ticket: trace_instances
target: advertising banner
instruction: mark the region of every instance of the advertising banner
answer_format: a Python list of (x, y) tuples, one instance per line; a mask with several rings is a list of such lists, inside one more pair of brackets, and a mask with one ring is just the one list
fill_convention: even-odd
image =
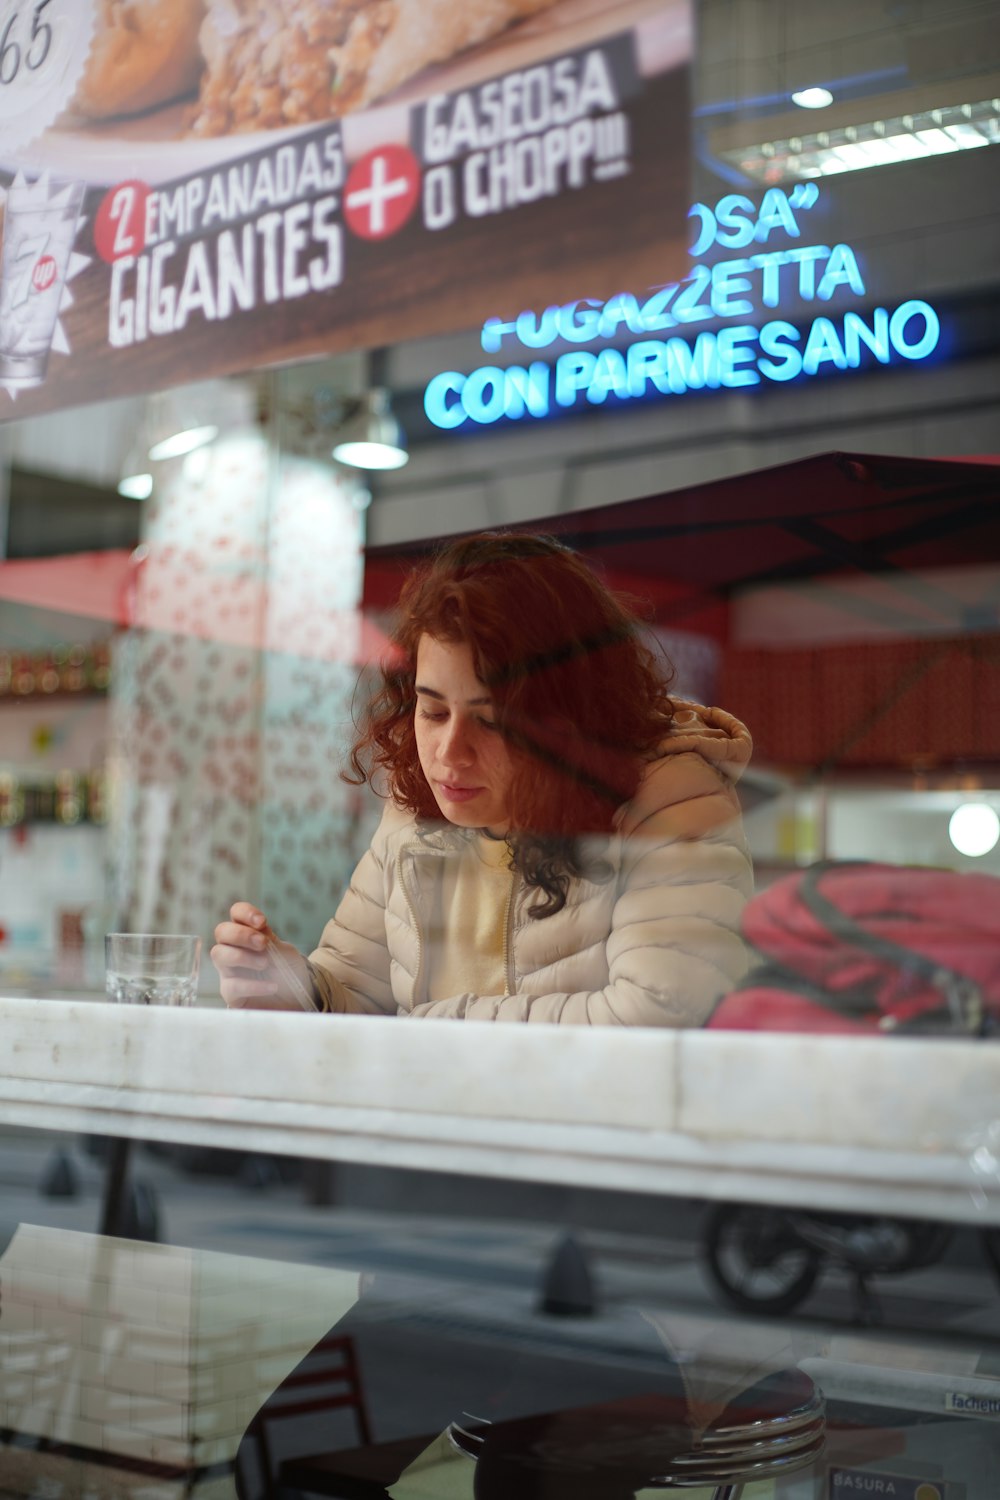
[(0, 0), (0, 420), (234, 371), (472, 327), (563, 296), (568, 282), (603, 300), (626, 287), (671, 281), (684, 273), (687, 233), (691, 0), (249, 0)]

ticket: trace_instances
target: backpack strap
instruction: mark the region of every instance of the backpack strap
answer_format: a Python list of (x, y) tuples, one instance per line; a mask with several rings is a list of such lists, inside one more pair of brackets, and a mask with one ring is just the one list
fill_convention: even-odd
[(825, 896), (820, 889), (820, 880), (829, 871), (860, 871), (872, 868), (875, 862), (826, 860), (810, 865), (801, 876), (799, 894), (805, 906), (821, 925), (842, 941), (889, 964), (918, 974), (940, 991), (945, 1003), (942, 1009), (902, 1022), (886, 1013), (880, 1022), (881, 1029), (922, 1030), (931, 1019), (949, 1019), (952, 1029), (971, 1035), (982, 1035), (984, 1030), (984, 1005), (981, 988), (968, 976), (869, 930), (849, 916)]
[(860, 989), (836, 994), (798, 974), (790, 968), (775, 960), (767, 959), (760, 963), (753, 965), (743, 979), (727, 993), (732, 994), (763, 988), (791, 993), (807, 999), (828, 1010), (835, 1010), (852, 1020), (873, 1021), (881, 1012), (874, 994)]

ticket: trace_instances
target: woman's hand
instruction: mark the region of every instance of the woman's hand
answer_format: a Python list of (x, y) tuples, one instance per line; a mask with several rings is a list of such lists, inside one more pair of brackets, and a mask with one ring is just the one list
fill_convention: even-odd
[(273, 950), (277, 948), (283, 965), (290, 969), (302, 990), (311, 997), (314, 993), (311, 977), (306, 961), (293, 945), (278, 940), (271, 930), (264, 915), (249, 903), (239, 902), (232, 905), (229, 921), (218, 924), (215, 930), (215, 943), (209, 955), (220, 976), (220, 992), (227, 1007), (301, 1011), (303, 1007), (288, 977), (281, 972), (282, 964), (274, 963)]

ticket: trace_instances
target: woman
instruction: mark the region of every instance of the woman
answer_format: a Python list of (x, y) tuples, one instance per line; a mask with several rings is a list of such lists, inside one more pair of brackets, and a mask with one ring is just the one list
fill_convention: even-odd
[[(217, 929), (213, 955), (229, 1006), (299, 1009), (282, 969), (294, 968), (294, 987), (327, 1012), (586, 1024), (697, 1025), (745, 970), (738, 920), (752, 883), (734, 784), (750, 755), (750, 735), (730, 715), (672, 701), (660, 664), (642, 642), (638, 620), (570, 550), (543, 536), (488, 534), (453, 544), (409, 579), (401, 595), (393, 659), (361, 725), (349, 779), (374, 782), (388, 794), (385, 814), (338, 910), (308, 961), (284, 943), (277, 971), (270, 951), (275, 939), (262, 913), (242, 902)], [(463, 1409), (485, 1419), (493, 1436), (549, 1420), (536, 1414), (597, 1405), (617, 1420), (615, 1402), (642, 1398), (684, 1411), (683, 1386), (668, 1351), (639, 1315), (631, 1314), (631, 1340), (647, 1356), (635, 1368), (557, 1359), (437, 1330), (427, 1352), (405, 1317), (397, 1325), (370, 1308), (372, 1293), (330, 1331), (334, 1345), (349, 1343), (380, 1433), (417, 1435), (412, 1449), (372, 1448), (367, 1461), (385, 1466), (385, 1484)], [(239, 1450), (236, 1485), (242, 1500), (267, 1496), (262, 1436), (331, 1358), (322, 1340), (258, 1413)], [(340, 1444), (322, 1407), (299, 1437), (304, 1452), (333, 1452)], [(399, 1371), (421, 1369), (401, 1400)], [(575, 1467), (567, 1493), (583, 1495)]]
[(348, 779), (375, 784), (389, 794), (381, 823), (316, 951), (307, 959), (272, 935), (264, 915), (245, 902), (235, 904), (212, 949), (224, 1000), (231, 1007), (301, 1008), (291, 986), (327, 1012), (580, 1024), (697, 1026), (746, 970), (738, 922), (752, 882), (734, 785), (752, 750), (747, 729), (727, 713), (671, 700), (662, 666), (642, 642), (638, 620), (571, 550), (544, 536), (486, 534), (452, 544), (408, 580), (400, 597), (397, 649), (362, 723)]

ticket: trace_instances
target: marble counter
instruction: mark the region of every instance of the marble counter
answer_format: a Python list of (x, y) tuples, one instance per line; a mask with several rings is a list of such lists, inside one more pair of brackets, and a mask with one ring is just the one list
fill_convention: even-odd
[(0, 999), (0, 1124), (95, 1133), (658, 1194), (773, 1202), (1000, 1225), (1000, 1049), (992, 1044), (934, 1039), (845, 1038), (434, 1022), (421, 1024), (369, 1018), (139, 1009), (64, 1000)]

